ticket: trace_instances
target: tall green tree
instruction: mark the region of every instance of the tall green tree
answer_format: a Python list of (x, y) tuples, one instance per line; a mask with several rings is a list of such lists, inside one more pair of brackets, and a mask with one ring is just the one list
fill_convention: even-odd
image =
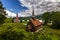
[(4, 10), (3, 5), (0, 1), (0, 24), (4, 23), (5, 18), (6, 20), (5, 14), (6, 16), (6, 12)]
[(42, 16), (42, 17), (45, 21), (45, 25), (46, 24), (51, 20), (50, 16), (51, 18), (51, 13), (49, 12), (45, 12)]
[(60, 28), (60, 12), (52, 12), (52, 20), (53, 28)]
[(52, 27), (55, 28), (60, 28), (60, 12), (56, 11), (57, 12), (47, 12), (43, 14), (43, 19), (45, 20), (45, 24), (47, 24), (47, 23), (52, 21)]

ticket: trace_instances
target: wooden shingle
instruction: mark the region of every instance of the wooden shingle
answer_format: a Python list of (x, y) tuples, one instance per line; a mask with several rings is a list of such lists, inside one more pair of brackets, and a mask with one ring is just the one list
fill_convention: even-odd
[(35, 19), (36, 20), (31, 19), (32, 24), (36, 27), (36, 26), (40, 26), (41, 24), (39, 20)]

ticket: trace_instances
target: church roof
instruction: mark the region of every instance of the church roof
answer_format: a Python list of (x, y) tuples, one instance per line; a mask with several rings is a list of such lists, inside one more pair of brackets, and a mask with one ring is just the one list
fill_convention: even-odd
[(31, 21), (34, 26), (38, 26), (41, 25), (40, 21), (36, 19), (35, 20), (31, 19)]

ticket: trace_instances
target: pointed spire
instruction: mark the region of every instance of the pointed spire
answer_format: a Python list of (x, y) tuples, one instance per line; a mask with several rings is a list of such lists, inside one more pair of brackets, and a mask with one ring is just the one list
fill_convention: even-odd
[(17, 23), (19, 19), (18, 16), (18, 12), (16, 15), (16, 21)]
[(18, 12), (16, 15), (16, 19), (18, 19)]
[(32, 16), (34, 16), (34, 7), (32, 5)]

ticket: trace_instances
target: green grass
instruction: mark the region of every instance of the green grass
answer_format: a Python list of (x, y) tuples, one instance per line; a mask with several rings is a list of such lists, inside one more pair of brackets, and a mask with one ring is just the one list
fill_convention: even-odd
[(54, 29), (55, 32), (60, 35), (60, 29)]
[[(49, 28), (59, 35), (60, 35), (60, 29), (54, 29), (49, 27)], [(50, 26), (53, 24), (51, 23), (46, 24), (49, 26)]]
[(53, 30), (54, 29), (49, 28), (48, 26), (44, 26), (42, 27), (43, 29), (41, 31), (32, 33), (33, 32), (28, 32), (24, 29), (26, 29), (26, 25), (23, 25), (28, 23), (26, 22), (22, 22), (24, 23), (4, 23), (0, 28), (0, 40), (60, 40), (60, 36), (59, 36), (56, 34), (55, 33)]

